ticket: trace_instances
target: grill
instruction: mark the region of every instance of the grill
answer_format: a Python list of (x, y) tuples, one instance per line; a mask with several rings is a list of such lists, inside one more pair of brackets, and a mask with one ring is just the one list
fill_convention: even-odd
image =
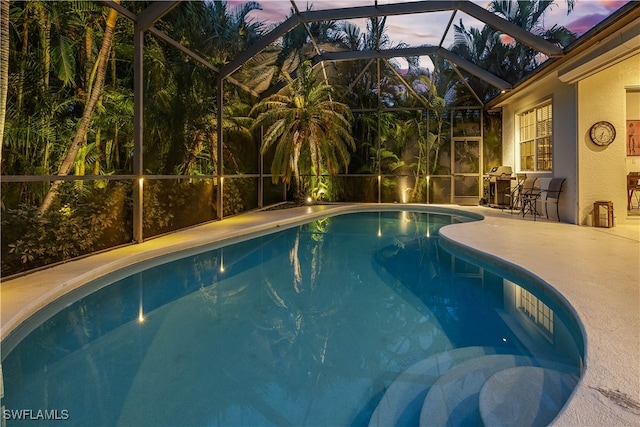
[(495, 207), (503, 207), (509, 205), (509, 197), (511, 188), (512, 172), (512, 166), (499, 166), (492, 168), (484, 180), (489, 182), (488, 197), (490, 206)]

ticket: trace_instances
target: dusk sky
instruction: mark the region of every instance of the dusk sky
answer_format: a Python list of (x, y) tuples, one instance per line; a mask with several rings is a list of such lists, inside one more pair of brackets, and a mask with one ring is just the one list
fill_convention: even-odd
[[(564, 26), (580, 35), (589, 30), (627, 2), (618, 0), (575, 0), (575, 8), (568, 16), (566, 0), (557, 0), (544, 17), (544, 26), (549, 29), (555, 24)], [(417, 14), (409, 16), (394, 16), (387, 19), (388, 33), (395, 44), (403, 42), (411, 46), (417, 46), (425, 44), (438, 45), (451, 15), (450, 11), (425, 14)], [(258, 2), (263, 10), (253, 12), (249, 15), (251, 19), (271, 24), (280, 23), (290, 14), (291, 2), (287, 0), (263, 0)], [(323, 0), (305, 1), (297, 0), (296, 3), (301, 12), (307, 8), (307, 4), (312, 5), (314, 10), (370, 5), (375, 3), (371, 0)], [(457, 25), (462, 17), (464, 25), (468, 28), (472, 26), (480, 28), (483, 24), (458, 11), (454, 20)], [(453, 30), (450, 30), (442, 47), (449, 47), (453, 40)], [(379, 0), (377, 4), (401, 3), (401, 0)], [(242, 0), (229, 0), (228, 5), (233, 6), (247, 2)], [(487, 7), (489, 0), (473, 1), (483, 7)], [(364, 20), (353, 20), (354, 23), (364, 28)]]

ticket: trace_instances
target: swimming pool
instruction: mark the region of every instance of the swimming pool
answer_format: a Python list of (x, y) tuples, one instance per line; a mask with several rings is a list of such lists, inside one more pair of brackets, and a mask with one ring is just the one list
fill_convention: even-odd
[[(574, 320), (555, 299), (525, 280), (521, 283), (453, 257), (439, 246), (439, 227), (469, 219), (454, 215), (408, 212), (381, 212), (337, 216), (154, 267), (121, 280), (71, 305), (31, 333), (3, 361), (6, 409), (55, 410), (68, 416), (69, 425), (269, 425), (341, 425), (384, 424), (392, 418), (403, 423), (420, 422), (421, 411), (429, 424), (455, 419), (462, 424), (474, 418), (495, 416), (502, 401), (495, 401), (503, 385), (523, 377), (533, 384), (540, 374), (557, 392), (553, 417), (567, 398), (581, 369), (582, 343)], [(476, 396), (477, 405), (456, 405), (457, 410), (442, 413), (442, 399), (450, 403), (466, 395)], [(456, 385), (464, 379), (485, 377), (485, 381), (459, 391)]]

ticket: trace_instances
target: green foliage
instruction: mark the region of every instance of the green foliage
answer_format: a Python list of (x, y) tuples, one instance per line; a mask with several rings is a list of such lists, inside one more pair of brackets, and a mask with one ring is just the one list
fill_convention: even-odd
[(239, 179), (232, 179), (234, 180), (227, 179), (224, 184), (224, 216), (229, 216), (238, 214), (246, 210), (245, 199), (249, 197), (253, 192), (247, 182), (242, 182), (245, 180)]
[(288, 83), (286, 94), (276, 94), (268, 97), (253, 107), (252, 114), (258, 114), (253, 128), (258, 129), (262, 126), (266, 127), (261, 150), (263, 154), (271, 149), (275, 151), (271, 167), (274, 183), (279, 179), (289, 183), (293, 174), (298, 195), (301, 196), (300, 176), (304, 174), (314, 174), (318, 177), (324, 168), (334, 175), (342, 168), (348, 166), (351, 151), (356, 148), (351, 132), (352, 115), (347, 105), (331, 100), (332, 88), (327, 84), (319, 82), (309, 61), (304, 61), (298, 71), (298, 76), (294, 81), (287, 73), (283, 74)]
[(314, 202), (318, 202), (327, 201), (331, 200), (331, 186), (327, 181), (325, 177), (318, 177), (311, 180), (312, 181), (311, 196)]
[[(515, 84), (538, 67), (542, 61), (538, 52), (532, 48), (516, 42), (512, 43), (502, 38), (500, 32), (486, 25), (480, 29), (474, 28), (465, 28), (461, 19), (459, 24), (454, 26), (454, 45), (449, 49), (453, 52), (508, 82)], [(555, 25), (550, 30), (544, 30), (544, 15), (558, 3), (554, 0), (535, 0), (527, 1), (505, 0), (494, 0), (489, 3), (488, 10), (520, 27), (555, 44), (565, 47), (572, 43), (576, 38), (576, 34), (564, 27)], [(486, 100), (498, 94), (497, 89), (474, 77), (467, 80), (480, 98)], [(467, 105), (472, 100), (461, 82), (457, 82), (457, 105)], [(567, 14), (573, 10), (574, 0), (566, 0)], [(449, 68), (448, 73), (452, 75), (453, 71)]]
[(112, 183), (105, 188), (88, 190), (86, 184), (80, 191), (71, 183), (66, 183), (56, 207), (39, 216), (36, 206), (21, 204), (3, 213), (1, 222), (2, 226), (2, 276), (9, 275), (61, 261), (131, 241), (131, 208), (128, 203), (130, 195), (124, 183)]
[[(94, 2), (83, 1), (61, 2), (30, 1), (26, 2), (12, 2), (9, 76), (10, 82), (7, 101), (8, 114), (3, 144), (3, 173), (14, 175), (51, 175), (56, 174), (77, 131), (78, 123), (96, 78), (95, 73), (97, 54), (104, 35), (105, 15), (109, 9)], [(76, 156), (75, 173), (98, 173), (103, 174), (122, 173), (124, 168), (130, 165), (131, 150), (126, 147), (133, 142), (132, 120), (133, 104), (131, 69), (132, 51), (121, 47), (131, 44), (133, 27), (126, 19), (119, 21), (114, 38), (114, 46), (108, 64), (106, 87), (99, 101), (83, 147), (84, 155)], [(39, 192), (20, 196), (25, 202), (40, 203), (43, 197)], [(94, 144), (91, 155), (86, 144)], [(109, 144), (109, 159), (105, 158)]]
[(169, 207), (168, 195), (172, 193), (171, 189), (168, 191), (164, 191), (165, 184), (162, 182), (145, 182), (143, 194), (143, 235), (148, 236), (153, 236), (171, 231), (171, 223), (174, 217), (174, 212)]
[(500, 113), (494, 113), (484, 112), (483, 149), (484, 147), (483, 158), (484, 162), (483, 169), (483, 173), (487, 173), (494, 167), (502, 164), (502, 117)]
[(75, 52), (73, 52), (73, 45), (70, 39), (63, 35), (58, 35), (57, 40), (55, 40), (51, 51), (51, 57), (57, 77), (59, 78), (64, 86), (71, 85), (74, 83), (75, 75), (76, 61)]
[[(310, 194), (315, 200), (374, 201), (378, 200), (378, 173), (408, 177), (402, 185), (413, 184), (412, 200), (425, 200), (426, 175), (450, 175), (451, 141), (450, 111), (445, 108), (454, 98), (457, 105), (477, 104), (477, 99), (458, 91), (459, 78), (442, 58), (431, 57), (439, 73), (420, 70), (416, 58), (406, 58), (410, 67), (400, 80), (391, 68), (400, 69), (391, 59), (365, 68), (367, 61), (339, 62), (317, 74), (305, 59), (315, 53), (311, 38), (325, 51), (393, 49), (407, 46), (393, 43), (387, 33), (386, 18), (369, 18), (363, 31), (350, 23), (320, 22), (298, 27), (251, 59), (232, 77), (262, 94), (269, 83), (278, 83), (277, 94), (250, 108), (257, 100), (228, 81), (223, 86), (224, 111), (217, 111), (216, 73), (147, 32), (144, 38), (144, 174), (209, 176), (201, 180), (144, 181), (144, 236), (152, 236), (217, 218), (216, 188), (209, 177), (218, 174), (220, 152), (225, 175), (257, 174), (260, 163), (257, 151), (261, 149), (275, 181), (300, 177), (295, 196)], [(93, 1), (51, 2), (11, 2), (8, 110), (3, 145), (3, 173), (14, 175), (55, 175), (74, 135), (95, 78), (95, 62), (103, 36), (108, 7)], [(66, 183), (55, 208), (38, 218), (31, 207), (41, 202), (49, 187), (48, 182), (27, 182), (3, 186), (2, 202), (10, 208), (3, 211), (3, 273), (47, 264), (131, 240), (131, 193), (126, 185), (101, 180)], [(72, 173), (104, 176), (133, 173), (133, 21), (119, 18), (108, 63), (107, 79), (86, 137), (76, 157)], [(226, 1), (186, 1), (156, 24), (158, 28), (220, 68), (264, 35), (266, 28), (247, 17), (260, 3), (250, 1), (234, 8)], [(460, 28), (456, 35), (457, 53), (499, 75), (515, 76), (513, 68), (533, 58), (504, 46), (494, 31)], [(257, 178), (235, 178), (224, 181), (224, 217), (257, 207)], [(504, 2), (491, 2), (495, 11), (513, 22), (531, 15), (526, 25), (537, 23), (550, 2)], [(499, 161), (501, 140), (499, 120), (484, 126), (485, 167)], [(381, 180), (384, 201), (397, 197), (398, 179)], [(558, 43), (567, 35), (556, 27), (541, 36)], [(151, 2), (126, 2), (125, 7), (139, 15)], [(366, 177), (328, 177), (348, 168)], [(429, 106), (426, 118), (424, 112), (399, 112), (399, 108)], [(258, 148), (257, 128), (264, 125), (264, 144)], [(350, 107), (365, 109), (353, 124)], [(223, 141), (218, 141), (218, 115), (222, 115)], [(280, 186), (272, 191), (274, 201), (281, 201)], [(122, 200), (115, 198), (118, 186), (125, 188)], [(468, 82), (477, 87), (473, 77)]]
[(151, 181), (144, 181), (143, 201), (144, 205), (143, 214), (143, 234), (147, 237), (158, 235), (215, 219), (215, 208), (213, 204), (213, 196), (215, 188), (211, 180), (197, 179), (175, 181), (171, 180)]

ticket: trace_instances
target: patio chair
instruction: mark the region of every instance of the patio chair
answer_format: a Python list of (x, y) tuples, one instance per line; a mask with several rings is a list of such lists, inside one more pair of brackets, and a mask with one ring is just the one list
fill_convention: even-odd
[[(508, 205), (512, 214), (514, 209), (520, 210), (520, 206), (518, 204), (518, 199), (524, 183), (527, 177), (527, 174), (516, 174), (516, 181), (514, 186), (506, 189), (503, 195), (503, 200), (508, 200)], [(504, 209), (507, 207), (503, 207), (503, 211)]]
[(538, 184), (537, 178), (526, 178), (520, 197), (521, 212), (523, 217), (525, 217), (527, 213), (533, 215), (535, 221), (540, 214), (538, 211), (538, 202), (541, 196), (541, 190)]
[(537, 214), (536, 203), (537, 199), (539, 196), (540, 192), (536, 185), (537, 177), (528, 177), (523, 182), (518, 192), (514, 209), (519, 210), (524, 216), (526, 213), (530, 213), (534, 214), (534, 219)]
[(555, 203), (556, 207), (556, 217), (559, 223), (560, 222), (559, 209), (559, 200), (563, 185), (566, 179), (564, 178), (552, 178), (548, 185), (547, 189), (543, 191), (546, 193), (546, 197), (539, 201), (545, 205), (545, 212), (547, 219), (549, 219), (548, 208), (549, 203)]

